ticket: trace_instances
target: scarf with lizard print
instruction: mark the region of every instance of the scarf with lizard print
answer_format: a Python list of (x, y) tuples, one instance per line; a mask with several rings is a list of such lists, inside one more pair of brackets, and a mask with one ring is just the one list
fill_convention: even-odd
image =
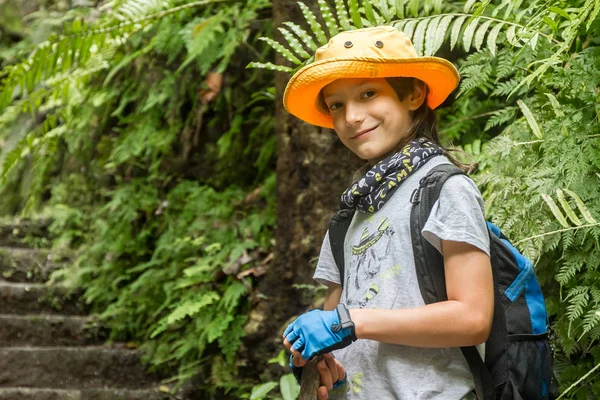
[(401, 183), (405, 179), (433, 157), (444, 153), (443, 149), (424, 138), (420, 138), (409, 143), (398, 152), (382, 160), (376, 164), (360, 179), (354, 183), (341, 195), (340, 209), (355, 209), (364, 213), (373, 213), (380, 210)]

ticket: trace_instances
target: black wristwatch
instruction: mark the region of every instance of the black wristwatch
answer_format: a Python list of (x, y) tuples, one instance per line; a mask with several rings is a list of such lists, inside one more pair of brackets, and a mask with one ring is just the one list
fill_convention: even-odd
[(351, 329), (351, 333), (348, 337), (352, 342), (358, 339), (357, 338), (355, 332), (355, 324), (351, 319), (350, 314), (348, 310), (344, 304), (339, 303), (336, 308), (339, 318), (340, 323), (332, 325), (332, 331), (337, 332), (342, 329), (349, 328)]

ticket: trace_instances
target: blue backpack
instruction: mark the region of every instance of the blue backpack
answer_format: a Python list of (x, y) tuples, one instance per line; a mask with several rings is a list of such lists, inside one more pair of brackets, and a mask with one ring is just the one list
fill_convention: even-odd
[[(494, 286), (494, 316), (490, 335), (485, 344), (485, 361), (474, 346), (461, 348), (475, 381), (476, 391), (478, 400), (544, 400), (554, 398), (557, 394), (552, 371), (552, 355), (548, 335), (549, 324), (544, 299), (531, 262), (516, 249), (495, 225), (487, 221), (491, 247), (490, 252)], [(415, 263), (420, 291), (426, 304), (447, 300), (443, 256), (420, 234), (446, 180), (450, 177), (464, 172), (452, 164), (443, 164), (433, 168), (421, 181), (411, 197), (412, 206), (410, 220)], [(329, 233), (332, 252), (340, 273), (341, 282), (344, 282), (344, 240), (354, 212), (350, 210), (339, 210), (329, 221)]]

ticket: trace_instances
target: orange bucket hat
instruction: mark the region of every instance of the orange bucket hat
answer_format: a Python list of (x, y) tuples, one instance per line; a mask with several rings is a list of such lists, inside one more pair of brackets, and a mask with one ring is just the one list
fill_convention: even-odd
[(459, 81), (459, 73), (452, 63), (442, 58), (419, 56), (409, 38), (403, 33), (391, 26), (380, 26), (342, 32), (331, 38), (327, 44), (317, 49), (315, 55), (315, 62), (305, 66), (295, 73), (287, 84), (284, 94), (284, 106), (289, 113), (311, 124), (328, 128), (333, 128), (332, 118), (319, 105), (319, 94), (324, 87), (335, 80), (343, 78), (367, 78), (412, 77), (417, 78), (426, 83), (429, 88), (427, 103), (432, 110), (440, 105), (457, 86)]

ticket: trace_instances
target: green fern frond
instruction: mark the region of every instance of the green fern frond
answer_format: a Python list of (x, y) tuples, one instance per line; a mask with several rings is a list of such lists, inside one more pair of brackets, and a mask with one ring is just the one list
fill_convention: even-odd
[(295, 56), (286, 48), (278, 42), (272, 39), (265, 37), (261, 37), (258, 39), (265, 42), (268, 44), (275, 50), (285, 58), (289, 61), (297, 65), (302, 62)]
[(306, 52), (299, 40), (295, 37), (293, 35), (290, 31), (284, 28), (280, 27), (278, 29), (286, 40), (293, 51), (300, 57), (305, 58), (309, 58), (310, 54)]
[(319, 44), (322, 45), (326, 44), (328, 40), (325, 34), (321, 25), (317, 20), (313, 12), (309, 9), (307, 5), (301, 2), (298, 2), (299, 7), (300, 7), (305, 19), (309, 25), (312, 31), (315, 35)]
[(289, 67), (274, 64), (269, 62), (265, 63), (255, 62), (251, 62), (245, 67), (248, 68), (257, 68), (270, 70), (282, 72), (286, 72), (290, 73), (294, 71), (294, 69)]
[(329, 37), (333, 37), (339, 33), (337, 21), (335, 19), (331, 10), (329, 6), (325, 0), (318, 0), (318, 3), (321, 15), (325, 23), (329, 33)]
[(358, 0), (348, 0), (348, 3), (350, 16), (355, 27), (359, 28), (363, 28), (362, 19), (361, 14), (360, 16), (359, 5)]
[(305, 45), (313, 51), (315, 51), (318, 47), (311, 36), (302, 28), (298, 25), (292, 22), (287, 21), (282, 23), (289, 28), (302, 40)]
[(352, 30), (353, 28), (350, 23), (349, 17), (344, 0), (335, 0), (336, 15), (340, 23), (341, 28), (345, 31)]

